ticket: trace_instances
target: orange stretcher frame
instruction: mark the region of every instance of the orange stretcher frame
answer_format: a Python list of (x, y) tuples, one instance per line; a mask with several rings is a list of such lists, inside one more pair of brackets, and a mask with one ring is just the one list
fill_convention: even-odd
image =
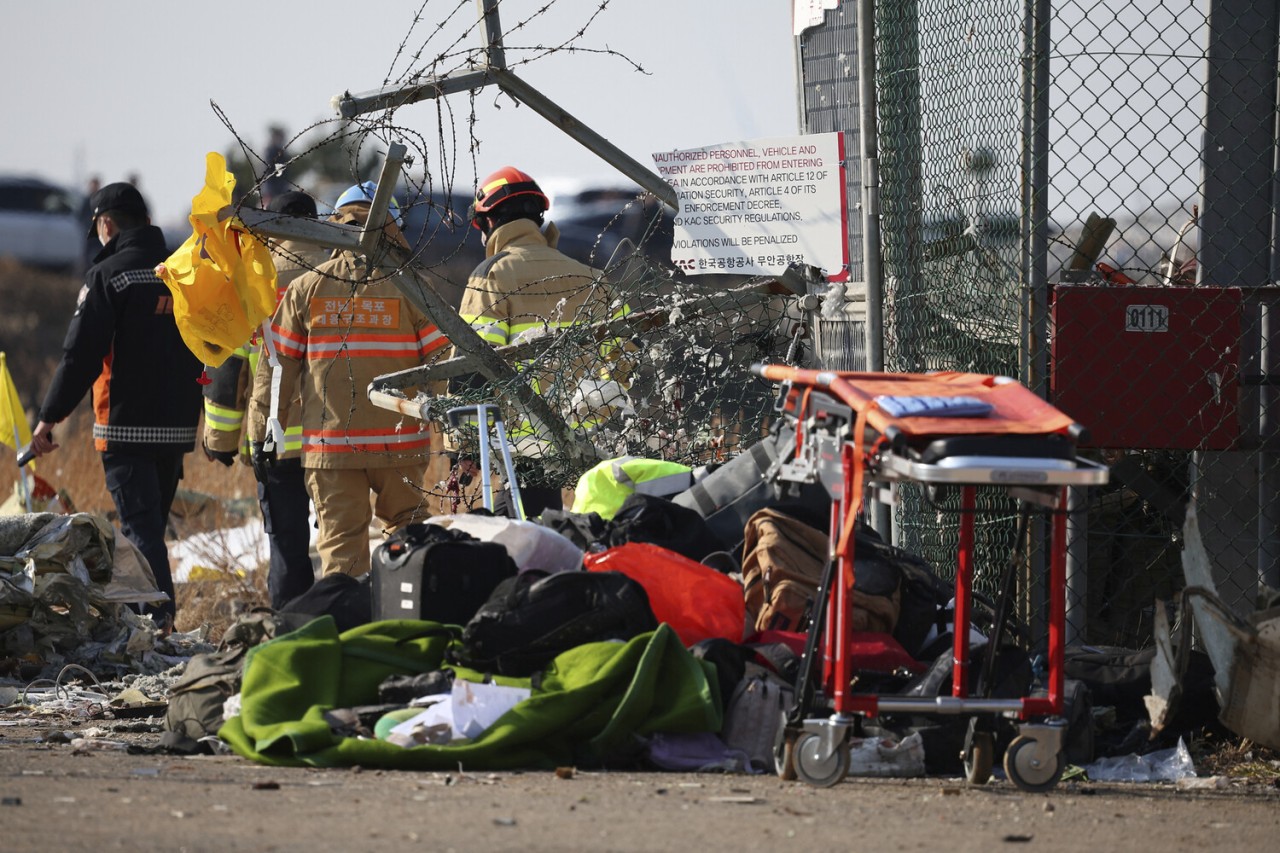
[[(1081, 458), (1026, 458), (1026, 438), (1012, 455), (965, 456), (928, 465), (919, 462), (919, 451), (937, 439), (995, 436), (1057, 437), (1074, 455), (1074, 445), (1084, 428), (1013, 379), (969, 373), (903, 374), (825, 371), (759, 364), (752, 367), (753, 374), (788, 387), (783, 409), (797, 420), (797, 459), (804, 457), (806, 432), (823, 428), (817, 422), (832, 409), (818, 401), (833, 400), (852, 411), (852, 423), (839, 427), (844, 439), (824, 452), (830, 465), (838, 452), (841, 476), (827, 486), (833, 497), (831, 528), (836, 569), (821, 630), (822, 688), (832, 702), (836, 724), (843, 727), (853, 715), (875, 716), (882, 712), (959, 713), (1004, 713), (1028, 722), (1032, 717), (1059, 717), (1063, 711), (1066, 592), (1066, 487), (1073, 485), (1092, 485), (1107, 482), (1107, 468)], [(852, 591), (854, 580), (854, 529), (863, 506), (866, 479), (887, 481), (944, 482), (960, 487), (961, 516), (955, 587), (954, 666), (950, 696), (926, 699), (879, 696), (852, 692), (853, 662), (845, 652), (852, 640)], [(1032, 485), (1041, 495), (1038, 502), (1054, 507), (1050, 547), (1047, 670), (1047, 696), (1003, 700), (968, 697), (976, 489), (984, 485)], [(973, 397), (991, 408), (979, 417), (893, 416), (879, 405), (877, 397)]]

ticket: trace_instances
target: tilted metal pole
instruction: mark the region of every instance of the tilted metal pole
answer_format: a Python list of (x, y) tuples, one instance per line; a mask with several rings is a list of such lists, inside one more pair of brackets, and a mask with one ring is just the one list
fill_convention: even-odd
[(491, 69), (490, 73), (495, 77), (498, 85), (506, 92), (533, 109), (565, 133), (599, 156), (653, 195), (673, 210), (678, 210), (679, 203), (676, 192), (667, 182), (564, 110), (537, 90), (510, 71)]
[(490, 69), (506, 69), (505, 52), (503, 37), (499, 13), (500, 0), (477, 0), (481, 21), (484, 31), (487, 63)]
[(432, 75), (412, 78), (410, 82), (402, 85), (384, 87), (357, 94), (347, 92), (337, 97), (337, 111), (342, 118), (351, 119), (366, 113), (389, 109), (425, 100), (434, 99), (459, 92), (482, 88), (494, 82), (487, 69), (453, 76), (442, 76)]
[(370, 205), (370, 211), (363, 230), (360, 236), (361, 252), (372, 260), (382, 231), (388, 220), (389, 208), (402, 167), (407, 159), (407, 148), (403, 143), (395, 142), (389, 146)]

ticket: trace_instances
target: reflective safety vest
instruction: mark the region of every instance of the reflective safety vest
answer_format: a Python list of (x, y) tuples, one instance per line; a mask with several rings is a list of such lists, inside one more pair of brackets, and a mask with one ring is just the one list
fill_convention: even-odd
[(605, 519), (612, 519), (629, 495), (639, 493), (663, 497), (675, 494), (690, 488), (693, 482), (692, 468), (675, 462), (628, 456), (604, 461), (585, 472), (578, 480), (572, 512), (577, 513), (595, 512)]

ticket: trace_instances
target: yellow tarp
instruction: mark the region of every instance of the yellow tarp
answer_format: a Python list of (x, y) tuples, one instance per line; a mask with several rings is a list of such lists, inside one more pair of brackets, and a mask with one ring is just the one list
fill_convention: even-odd
[(276, 272), (267, 246), (230, 214), (235, 177), (227, 171), (224, 158), (216, 152), (207, 154), (205, 186), (192, 200), (192, 212), (189, 218), (194, 233), (156, 271), (173, 294), (175, 319), (185, 343), (207, 366), (217, 366), (251, 338), (259, 324), (273, 313), (276, 303)]

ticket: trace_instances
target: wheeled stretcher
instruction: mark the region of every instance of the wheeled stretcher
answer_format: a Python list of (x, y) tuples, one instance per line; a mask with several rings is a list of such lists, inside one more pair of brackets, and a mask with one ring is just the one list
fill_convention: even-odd
[[(891, 713), (973, 715), (965, 745), (965, 771), (972, 783), (989, 779), (995, 751), (993, 729), (973, 723), (999, 715), (1018, 719), (1018, 735), (1006, 749), (1004, 765), (1008, 778), (1023, 790), (1044, 790), (1056, 785), (1063, 769), (1064, 644), (1066, 601), (1066, 489), (1107, 483), (1108, 468), (1075, 455), (1075, 446), (1084, 428), (1012, 379), (964, 373), (902, 374), (820, 371), (756, 364), (752, 373), (783, 385), (782, 410), (796, 422), (797, 449), (793, 459), (778, 469), (779, 480), (822, 483), (832, 498), (831, 527), (832, 557), (822, 584), (809, 635), (795, 707), (786, 712), (775, 751), (778, 774), (823, 786), (835, 784), (847, 774), (850, 760), (848, 739), (859, 718)], [(950, 695), (926, 698), (871, 695), (853, 691), (854, 662), (851, 658), (855, 528), (869, 488), (905, 483), (959, 490), (960, 526), (955, 585), (954, 663)], [(973, 598), (976, 491), (984, 487), (1000, 487), (1019, 500), (1048, 509), (1052, 519), (1048, 573), (1047, 695), (1006, 698), (970, 696), (970, 632)], [(997, 637), (987, 644), (994, 655)], [(1005, 615), (997, 615), (997, 632)]]

